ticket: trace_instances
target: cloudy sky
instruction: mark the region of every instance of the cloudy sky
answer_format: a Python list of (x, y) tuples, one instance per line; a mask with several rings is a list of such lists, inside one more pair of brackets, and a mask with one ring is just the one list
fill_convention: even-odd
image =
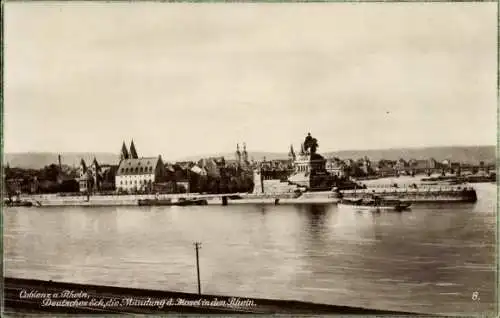
[(127, 3), (6, 3), (5, 8), (5, 105), (4, 147), (6, 152), (43, 151), (64, 151), (119, 152), (123, 140), (134, 139), (140, 155), (162, 155), (167, 158), (234, 150), (236, 143), (246, 141), (249, 150), (270, 151), (287, 151), (292, 142), (297, 148), (309, 130), (319, 141), (319, 151), (446, 145), (496, 144), (496, 3), (344, 4), (195, 4)]

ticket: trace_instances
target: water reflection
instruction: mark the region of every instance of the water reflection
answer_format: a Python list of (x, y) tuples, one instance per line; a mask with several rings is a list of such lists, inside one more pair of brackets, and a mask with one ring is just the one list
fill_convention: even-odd
[(317, 239), (321, 233), (325, 230), (326, 226), (327, 213), (328, 209), (331, 205), (323, 205), (320, 204), (316, 205), (306, 205), (302, 206), (302, 209), (305, 213), (309, 222), (304, 227), (310, 231), (312, 237)]

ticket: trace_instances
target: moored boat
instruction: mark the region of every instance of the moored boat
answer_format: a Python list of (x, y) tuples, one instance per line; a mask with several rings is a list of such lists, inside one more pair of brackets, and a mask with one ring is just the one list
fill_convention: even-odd
[(468, 186), (436, 185), (420, 185), (416, 187), (394, 188), (371, 188), (360, 190), (354, 190), (342, 191), (343, 198), (353, 200), (362, 198), (368, 195), (377, 195), (384, 199), (395, 198), (406, 202), (410, 202), (415, 204), (420, 203), (450, 203), (454, 202), (459, 203), (473, 203), (477, 201), (477, 195), (475, 189)]
[(169, 206), (174, 205), (171, 199), (139, 199), (138, 201), (138, 205), (141, 206)]
[(338, 204), (339, 208), (347, 208), (352, 209), (358, 211), (379, 212), (384, 211), (393, 211), (400, 212), (408, 209), (411, 205), (411, 203), (395, 199), (383, 199), (377, 196), (373, 196), (368, 198), (350, 199), (344, 199)]
[(207, 200), (194, 198), (192, 199), (180, 198), (176, 201), (173, 201), (173, 200), (169, 198), (165, 199), (159, 199), (155, 198), (157, 199), (143, 199), (138, 200), (138, 205), (141, 206), (180, 206), (203, 205), (207, 205)]
[(33, 206), (33, 203), (29, 201), (13, 200), (5, 200), (4, 203), (6, 206), (11, 207), (29, 207)]
[(195, 198), (191, 199), (180, 198), (178, 202), (174, 203), (174, 205), (186, 206), (195, 205), (206, 205), (208, 204), (207, 200), (203, 199), (199, 199)]

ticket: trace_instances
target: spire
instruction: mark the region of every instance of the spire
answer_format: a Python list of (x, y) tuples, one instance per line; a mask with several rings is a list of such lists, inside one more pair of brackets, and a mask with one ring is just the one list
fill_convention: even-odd
[(246, 148), (246, 143), (243, 143), (243, 162), (248, 163), (248, 154)]
[(237, 149), (235, 154), (236, 160), (238, 164), (241, 163), (241, 153), (239, 148), (239, 144), (237, 144)]
[(87, 169), (86, 164), (83, 158), (82, 157), (80, 164), (82, 168), (83, 172), (86, 172)]
[(121, 152), (121, 157), (120, 155), (121, 160), (128, 159), (129, 159), (129, 153), (125, 144), (125, 142), (123, 142)]
[(301, 149), (300, 153), (301, 155), (305, 155), (305, 153), (304, 144), (301, 144)]
[(133, 159), (138, 159), (137, 151), (136, 150), (133, 140), (131, 141), (130, 152), (130, 157)]
[(290, 146), (290, 150), (288, 154), (289, 157), (293, 160), (297, 159), (296, 158), (295, 152), (294, 151), (292, 143)]
[(94, 165), (96, 169), (96, 172), (99, 168), (99, 165), (97, 161), (96, 157), (94, 157), (93, 162)]

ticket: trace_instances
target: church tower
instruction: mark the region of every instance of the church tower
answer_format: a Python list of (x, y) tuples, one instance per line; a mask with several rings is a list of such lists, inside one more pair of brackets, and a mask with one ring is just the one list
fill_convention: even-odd
[(86, 173), (87, 171), (86, 163), (85, 162), (83, 158), (82, 158), (80, 162), (80, 169), (82, 173)]
[(101, 171), (99, 163), (98, 164), (97, 160), (95, 156), (91, 165), (91, 175), (92, 173), (93, 182), (92, 182), (94, 190), (99, 190), (101, 185), (100, 174)]
[(293, 161), (297, 160), (296, 159), (296, 157), (293, 147), (293, 145), (290, 145), (290, 150), (288, 154), (289, 158)]
[(243, 151), (242, 156), (243, 162), (246, 166), (249, 163), (248, 158), (248, 154), (246, 148), (246, 143), (244, 143), (243, 146)]
[(131, 141), (130, 152), (130, 158), (133, 159), (138, 159), (138, 155), (134, 144), (133, 140)]
[(239, 144), (237, 144), (237, 149), (235, 154), (237, 163), (239, 166), (241, 163), (241, 153), (239, 148)]
[(120, 160), (130, 159), (129, 158), (129, 153), (125, 144), (125, 142), (123, 142), (121, 152)]

